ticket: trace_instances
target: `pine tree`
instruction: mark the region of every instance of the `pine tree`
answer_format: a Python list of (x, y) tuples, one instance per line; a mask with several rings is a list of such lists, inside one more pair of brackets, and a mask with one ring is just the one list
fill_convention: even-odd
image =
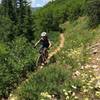
[(16, 0), (2, 0), (2, 5), (4, 10), (4, 14), (5, 16), (9, 16), (9, 17), (12, 21), (16, 21), (17, 14), (16, 9)]
[(3, 13), (4, 11), (3, 15), (7, 16), (8, 14), (8, 0), (2, 0), (1, 5), (2, 3), (3, 9)]
[(28, 6), (27, 9), (27, 19), (26, 17), (27, 24), (26, 22), (27, 29), (26, 36), (29, 40), (30, 42), (33, 38), (34, 40), (34, 33), (33, 35), (34, 31), (34, 20), (32, 14), (32, 9), (31, 11), (30, 6)]
[(22, 34), (26, 36), (29, 40), (34, 39), (30, 37), (33, 37), (33, 32), (34, 34), (33, 27), (33, 20), (32, 13), (30, 5), (27, 1), (28, 0), (2, 0), (2, 4), (4, 8), (4, 15), (9, 17), (13, 23), (14, 25), (12, 27), (12, 35), (10, 36), (22, 35)]
[(18, 18), (19, 16), (18, 20), (19, 18), (18, 22), (19, 28), (19, 33), (22, 34), (23, 33), (29, 40), (33, 39), (34, 35), (33, 36), (34, 31), (33, 26), (34, 22), (33, 24), (33, 18), (31, 8), (29, 3), (25, 0), (17, 0), (18, 4)]

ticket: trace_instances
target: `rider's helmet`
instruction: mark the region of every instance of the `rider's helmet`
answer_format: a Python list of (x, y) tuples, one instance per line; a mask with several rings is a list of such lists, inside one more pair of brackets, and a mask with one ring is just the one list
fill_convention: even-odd
[(46, 32), (42, 32), (41, 35), (41, 37), (43, 37), (47, 36), (47, 33)]

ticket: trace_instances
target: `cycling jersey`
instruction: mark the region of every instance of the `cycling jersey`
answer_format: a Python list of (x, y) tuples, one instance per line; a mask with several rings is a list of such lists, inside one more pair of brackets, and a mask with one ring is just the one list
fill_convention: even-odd
[(41, 38), (40, 43), (41, 47), (46, 48), (50, 47), (49, 46), (49, 42), (48, 38), (43, 38), (45, 39)]

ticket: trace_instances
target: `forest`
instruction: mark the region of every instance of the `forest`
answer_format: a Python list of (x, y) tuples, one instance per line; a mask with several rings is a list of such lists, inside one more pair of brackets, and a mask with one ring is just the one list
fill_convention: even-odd
[[(100, 36), (100, 8), (100, 0), (57, 0), (51, 1), (46, 5), (35, 10), (31, 7), (31, 3), (27, 0), (2, 0), (0, 6), (0, 100), (12, 100), (8, 97), (12, 94), (18, 98), (13, 100), (100, 100), (100, 87), (98, 88), (92, 87), (97, 83), (92, 83), (91, 90), (89, 86), (89, 90), (87, 94), (83, 93), (82, 95), (83, 86), (88, 87), (86, 84), (90, 80), (93, 75), (93, 71), (89, 72), (86, 68), (81, 72), (90, 75), (85, 77), (84, 82), (82, 80), (83, 77), (74, 79), (72, 76), (75, 71), (78, 70), (87, 63), (88, 63), (90, 56), (88, 53), (87, 46), (92, 44), (92, 42), (95, 38)], [(46, 67), (39, 71), (35, 71), (36, 67), (35, 65), (38, 54), (38, 48), (34, 49), (34, 44), (40, 37), (41, 32), (45, 32), (43, 31), (47, 32), (55, 49), (59, 44), (59, 36), (61, 32), (65, 34), (65, 45), (61, 52), (57, 54), (51, 59), (50, 63), (45, 66)], [(23, 85), (20, 84), (29, 76), (31, 76), (28, 82)], [(77, 53), (77, 57), (73, 55)], [(19, 85), (21, 89), (17, 89)], [(72, 93), (76, 93), (77, 97), (76, 95)], [(99, 39), (96, 41), (99, 41), (100, 37)], [(54, 97), (55, 99), (51, 99)], [(91, 70), (93, 69), (88, 69)]]

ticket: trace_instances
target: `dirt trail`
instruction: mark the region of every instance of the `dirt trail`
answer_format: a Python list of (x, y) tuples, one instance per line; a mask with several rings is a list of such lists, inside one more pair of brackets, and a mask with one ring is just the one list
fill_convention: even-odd
[(91, 54), (90, 52), (91, 55), (90, 60), (91, 60), (89, 64), (90, 66), (93, 70), (95, 77), (96, 78), (92, 81), (97, 80), (97, 84), (99, 80), (100, 83), (100, 41), (99, 39), (96, 43), (92, 44), (91, 48), (90, 46), (90, 50)]
[(65, 40), (63, 32), (61, 35), (60, 33), (60, 40), (59, 38), (60, 42), (60, 45), (57, 47), (59, 48), (57, 48), (52, 52), (50, 53), (47, 61), (51, 59), (50, 58), (54, 55), (58, 53), (56, 52), (59, 52), (61, 49), (62, 48), (64, 47), (64, 42)]
[[(60, 42), (58, 48), (54, 49), (54, 51), (50, 53), (48, 58), (47, 61), (48, 62), (52, 56), (53, 56), (59, 52), (64, 46), (65, 38), (64, 39), (64, 34), (62, 32), (60, 35), (59, 41), (60, 39)], [(14, 95), (12, 94), (14, 93), (10, 94), (9, 98), (7, 99), (10, 100), (18, 100), (16, 96)], [(21, 85), (29, 81), (27, 80), (32, 76), (30, 75), (26, 80), (21, 83)], [(20, 89), (20, 85), (19, 87), (16, 89)]]

